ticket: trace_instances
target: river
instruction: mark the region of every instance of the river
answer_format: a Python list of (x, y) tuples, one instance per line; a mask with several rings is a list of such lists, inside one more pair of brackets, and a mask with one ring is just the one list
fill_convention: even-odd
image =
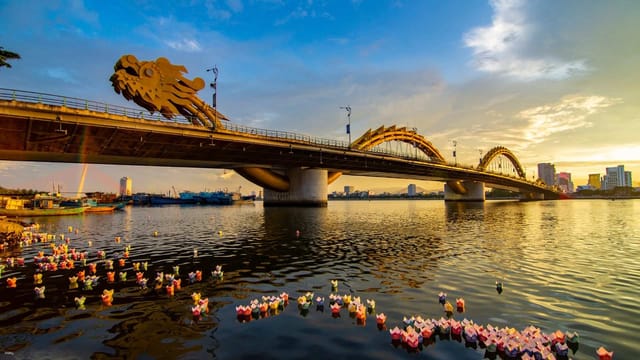
[[(488, 201), (484, 203), (445, 203), (441, 201), (330, 201), (327, 208), (262, 208), (262, 204), (235, 206), (195, 206), (127, 207), (125, 211), (108, 214), (39, 218), (40, 231), (58, 235), (56, 241), (40, 242), (2, 253), (3, 263), (10, 257), (25, 257), (25, 265), (4, 268), (0, 293), (0, 356), (21, 359), (85, 359), (89, 358), (166, 359), (218, 358), (223, 359), (330, 359), (387, 359), (392, 358), (483, 359), (486, 349), (442, 335), (414, 351), (391, 341), (388, 329), (402, 325), (404, 317), (440, 318), (446, 316), (437, 295), (445, 291), (450, 302), (462, 296), (466, 302), (464, 312), (453, 312), (454, 320), (470, 319), (476, 324), (523, 329), (532, 324), (546, 333), (573, 331), (580, 335), (579, 346), (568, 351), (572, 359), (594, 359), (600, 345), (615, 352), (614, 359), (637, 359), (640, 322), (640, 200), (575, 200), (530, 202)], [(44, 271), (45, 299), (34, 298), (35, 257), (41, 251), (50, 256), (52, 243), (64, 243), (77, 252), (87, 252), (87, 264), (96, 263), (99, 283), (93, 290), (69, 289), (69, 277), (86, 268), (77, 260), (73, 270)], [(386, 326), (380, 330), (372, 313), (363, 324), (343, 309), (338, 317), (332, 316), (328, 302), (331, 293), (376, 300), (375, 312), (387, 314)], [(276, 313), (249, 319), (236, 317), (236, 306), (288, 292), (291, 302)], [(153, 289), (157, 272), (173, 273), (177, 265), (182, 288), (169, 297), (165, 288)], [(300, 310), (295, 299), (309, 292), (327, 299), (323, 312), (314, 305), (308, 311)], [(115, 261), (114, 272), (127, 272), (127, 279), (106, 282), (106, 262), (98, 257), (98, 250)], [(138, 287), (133, 266), (134, 262), (148, 262), (148, 290)], [(198, 292), (209, 301), (209, 312), (194, 318), (192, 294)], [(112, 306), (102, 305), (100, 295), (104, 289), (114, 289)], [(188, 273), (202, 270), (203, 280), (190, 283)], [(74, 297), (86, 296), (85, 310), (75, 307)], [(223, 279), (214, 278), (211, 272), (216, 265), (222, 265)], [(5, 288), (7, 277), (17, 278), (17, 288)], [(130, 254), (122, 267), (118, 262), (127, 246)], [(501, 294), (496, 289), (496, 280), (504, 284)], [(330, 283), (337, 278), (337, 291)]]

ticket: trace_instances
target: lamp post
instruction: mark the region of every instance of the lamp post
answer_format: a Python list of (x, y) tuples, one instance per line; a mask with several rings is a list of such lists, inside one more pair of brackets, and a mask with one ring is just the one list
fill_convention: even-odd
[(457, 166), (456, 149), (457, 145), (457, 141), (455, 140), (451, 141), (453, 142), (453, 146), (454, 148), (453, 152), (454, 162), (454, 166)]
[(348, 104), (346, 107), (340, 107), (340, 109), (345, 109), (347, 112), (348, 123), (346, 127), (346, 132), (348, 135), (349, 143), (348, 147), (350, 150), (351, 144), (351, 137), (350, 124), (351, 108)]
[(207, 72), (212, 71), (214, 76), (213, 82), (209, 84), (212, 89), (213, 89), (212, 102), (212, 106), (214, 110), (214, 117), (215, 119), (214, 128), (217, 123), (217, 79), (219, 71), (218, 70), (217, 65), (213, 65), (215, 66), (206, 70)]

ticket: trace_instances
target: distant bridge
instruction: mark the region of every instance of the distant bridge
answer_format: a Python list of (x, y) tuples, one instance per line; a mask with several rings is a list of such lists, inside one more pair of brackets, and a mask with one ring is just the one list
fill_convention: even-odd
[[(253, 182), (277, 193), (290, 191), (294, 175), (288, 169), (323, 169), (327, 171), (325, 186), (343, 174), (363, 176), (403, 178), (446, 182), (450, 190), (464, 198), (467, 183), (483, 183), (490, 187), (520, 192), (527, 199), (558, 199), (558, 192), (542, 183), (527, 180), (521, 165), (513, 153), (504, 147), (497, 147), (486, 153), (479, 165), (474, 168), (449, 164), (434, 145), (415, 131), (391, 126), (368, 131), (352, 143), (315, 137), (289, 132), (252, 128), (224, 121), (217, 129), (195, 124), (186, 116), (178, 116), (170, 120), (135, 109), (69, 97), (0, 88), (0, 160), (111, 164), (233, 169)], [(512, 168), (512, 174), (489, 171), (496, 158), (505, 159)], [(379, 144), (401, 142), (409, 145), (416, 152), (410, 153), (381, 148)]]

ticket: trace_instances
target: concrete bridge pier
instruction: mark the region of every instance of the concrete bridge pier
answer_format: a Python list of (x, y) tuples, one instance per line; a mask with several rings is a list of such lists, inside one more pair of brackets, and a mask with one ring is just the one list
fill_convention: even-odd
[(446, 182), (444, 188), (444, 201), (485, 201), (485, 187), (483, 182), (465, 181), (458, 181), (456, 182)]
[(264, 191), (264, 206), (295, 206), (318, 207), (326, 207), (328, 200), (328, 182), (327, 184), (328, 172), (326, 169), (311, 168), (292, 168), (287, 170), (287, 175), (290, 184), (288, 192), (279, 192), (265, 188)]

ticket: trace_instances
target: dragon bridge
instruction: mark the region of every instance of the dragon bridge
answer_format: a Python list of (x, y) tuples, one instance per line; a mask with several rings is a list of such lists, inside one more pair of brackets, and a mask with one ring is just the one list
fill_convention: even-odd
[(480, 162), (478, 166), (478, 170), (484, 171), (488, 166), (493, 159), (501, 155), (507, 158), (512, 164), (519, 177), (526, 178), (526, 175), (524, 170), (518, 159), (516, 157), (510, 150), (502, 146), (498, 146), (493, 148), (484, 155)]

